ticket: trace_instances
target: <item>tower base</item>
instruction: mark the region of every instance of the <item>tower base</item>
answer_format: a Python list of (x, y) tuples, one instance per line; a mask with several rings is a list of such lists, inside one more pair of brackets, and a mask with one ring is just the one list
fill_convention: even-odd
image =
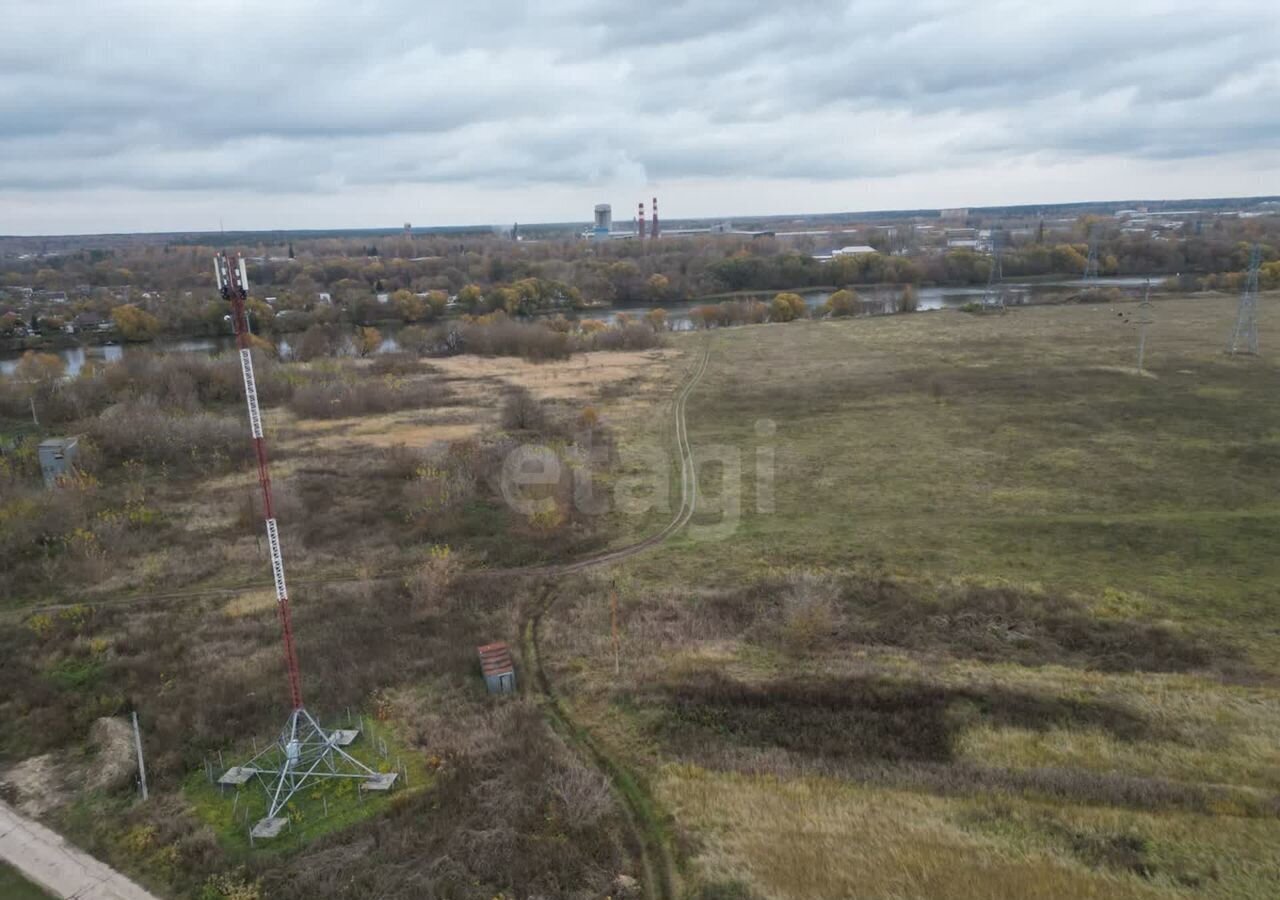
[(269, 801), (266, 815), (253, 826), (253, 838), (269, 838), (277, 836), (290, 821), (285, 809), (291, 799), (305, 788), (321, 780), (346, 779), (357, 782), (361, 790), (389, 791), (396, 781), (396, 773), (379, 773), (343, 750), (359, 736), (357, 729), (327, 731), (302, 707), (293, 710), (278, 740), (260, 752), (245, 764), (231, 767), (218, 779), (218, 783), (238, 786), (255, 780), (263, 787)]

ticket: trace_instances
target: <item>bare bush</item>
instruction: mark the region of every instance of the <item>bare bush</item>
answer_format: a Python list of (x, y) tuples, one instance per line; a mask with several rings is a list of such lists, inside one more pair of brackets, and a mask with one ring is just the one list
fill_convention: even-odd
[(809, 573), (803, 573), (789, 577), (783, 605), (783, 618), (779, 633), (781, 642), (787, 651), (797, 655), (809, 652), (836, 633), (839, 616), (837, 606), (838, 588), (829, 578)]
[(181, 415), (162, 409), (153, 401), (141, 401), (111, 408), (88, 425), (88, 433), (107, 464), (119, 464), (131, 459), (154, 465), (165, 465), (184, 470), (203, 470), (218, 469), (247, 460), (250, 448), (241, 422), (235, 418), (204, 412)]
[(459, 561), (447, 546), (433, 547), (429, 559), (419, 567), (407, 581), (406, 586), (412, 608), (417, 616), (441, 611), (446, 602), (449, 590), (461, 568)]
[(509, 390), (503, 402), (500, 419), (503, 429), (539, 432), (546, 428), (548, 419), (542, 404), (524, 386), (515, 386)]
[(443, 401), (448, 396), (445, 387), (437, 381), (424, 379), (399, 379), (358, 370), (345, 368), (338, 370), (326, 370), (313, 380), (295, 390), (289, 406), (299, 416), (310, 418), (337, 418), (390, 412), (403, 409), (433, 406)]
[(569, 335), (537, 324), (512, 321), (501, 314), (486, 321), (478, 321), (464, 324), (458, 331), (461, 351), (487, 356), (517, 356), (537, 361), (569, 358), (573, 350)]
[(548, 782), (550, 790), (563, 806), (566, 819), (581, 827), (591, 827), (610, 814), (613, 808), (613, 800), (608, 781), (602, 773), (587, 768), (571, 758), (565, 768), (551, 776)]
[(637, 323), (629, 323), (599, 331), (589, 336), (584, 336), (584, 345), (593, 350), (615, 351), (648, 349), (660, 345), (663, 339), (661, 335), (648, 325)]

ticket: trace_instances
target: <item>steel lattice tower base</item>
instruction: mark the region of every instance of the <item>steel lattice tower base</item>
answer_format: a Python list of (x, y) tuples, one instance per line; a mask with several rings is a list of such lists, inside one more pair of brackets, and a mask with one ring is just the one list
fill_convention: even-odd
[(238, 786), (255, 779), (266, 791), (269, 811), (252, 828), (252, 837), (269, 838), (278, 834), (288, 822), (288, 817), (280, 815), (298, 792), (320, 780), (345, 779), (358, 781), (360, 790), (389, 791), (395, 783), (398, 773), (378, 773), (343, 750), (358, 737), (360, 731), (353, 729), (326, 731), (303, 707), (293, 711), (278, 740), (260, 752), (245, 764), (228, 769), (218, 780), (218, 784)]

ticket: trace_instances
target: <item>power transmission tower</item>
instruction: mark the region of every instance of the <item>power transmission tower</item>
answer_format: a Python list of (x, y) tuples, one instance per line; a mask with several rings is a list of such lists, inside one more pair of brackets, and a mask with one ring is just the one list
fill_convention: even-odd
[(1137, 371), (1142, 374), (1144, 362), (1145, 348), (1148, 327), (1152, 322), (1152, 307), (1150, 299), (1150, 279), (1147, 279), (1142, 300), (1139, 305), (1137, 323), (1139, 327), (1139, 337), (1137, 359)]
[(1088, 254), (1083, 274), (1083, 278), (1086, 282), (1095, 281), (1099, 276), (1099, 268), (1097, 239), (1094, 235), (1092, 227), (1090, 227), (1086, 235), (1088, 242)]
[(1258, 355), (1258, 337), (1256, 313), (1259, 273), (1261, 262), (1260, 246), (1255, 243), (1251, 252), (1249, 268), (1244, 289), (1239, 302), (1237, 317), (1231, 338), (1227, 348), (1229, 354), (1246, 353), (1252, 355)]
[(983, 307), (1004, 310), (1005, 306), (1004, 291), (1002, 284), (1002, 264), (1001, 251), (998, 240), (997, 233), (993, 227), (991, 232), (992, 250), (992, 262), (988, 282), (983, 299)]

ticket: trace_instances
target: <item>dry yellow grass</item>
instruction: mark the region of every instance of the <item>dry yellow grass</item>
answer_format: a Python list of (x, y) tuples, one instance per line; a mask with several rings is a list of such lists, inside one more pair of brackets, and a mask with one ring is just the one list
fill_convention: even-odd
[(680, 819), (699, 824), (706, 848), (699, 858), (700, 876), (707, 881), (745, 881), (762, 896), (784, 900), (811, 900), (815, 898), (956, 898), (1026, 900), (1037, 898), (1156, 898), (1162, 894), (1135, 880), (1092, 871), (1041, 851), (1017, 849), (962, 830), (954, 821), (956, 802), (912, 793), (865, 790), (835, 781), (816, 779), (779, 780), (708, 772), (694, 767), (668, 767), (658, 782), (659, 797)]
[(273, 608), (276, 602), (274, 590), (270, 589), (240, 593), (227, 602), (223, 611), (232, 618), (255, 614)]
[(680, 353), (670, 349), (655, 350), (627, 352), (599, 352), (576, 355), (568, 360), (536, 363), (513, 357), (482, 357), (466, 355), (446, 358), (432, 362), (447, 377), (458, 380), (450, 385), (465, 396), (492, 396), (491, 384), (495, 380), (524, 386), (540, 398), (577, 401), (591, 401), (602, 387), (637, 378), (663, 383), (666, 370)]
[[(823, 897), (952, 900), (1103, 898), (1114, 900), (1187, 896), (1187, 888), (1198, 881), (1195, 897), (1266, 897), (1266, 877), (1275, 877), (1277, 866), (1270, 848), (1280, 831), (1274, 821), (1160, 816), (1113, 810), (1028, 804), (1016, 814), (998, 804), (867, 788), (823, 778), (780, 779), (711, 772), (692, 766), (663, 767), (655, 783), (659, 799), (683, 822), (697, 827), (703, 842), (695, 877), (704, 882), (739, 881), (763, 897), (800, 900)], [(1119, 838), (1117, 846), (1141, 843), (1133, 858), (1100, 859), (1093, 850)]]

